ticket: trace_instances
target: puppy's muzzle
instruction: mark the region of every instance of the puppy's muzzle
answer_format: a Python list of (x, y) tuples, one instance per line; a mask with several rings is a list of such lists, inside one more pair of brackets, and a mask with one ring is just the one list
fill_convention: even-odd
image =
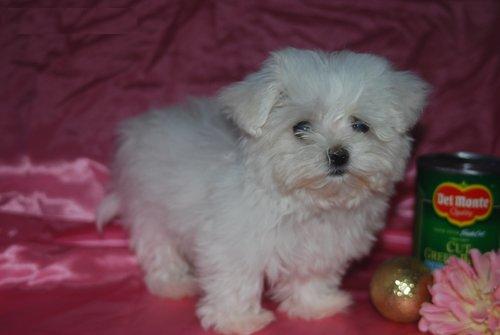
[(337, 147), (333, 148), (330, 148), (327, 153), (330, 171), (330, 175), (336, 176), (341, 175), (345, 173), (345, 168), (349, 160), (349, 151), (343, 147)]

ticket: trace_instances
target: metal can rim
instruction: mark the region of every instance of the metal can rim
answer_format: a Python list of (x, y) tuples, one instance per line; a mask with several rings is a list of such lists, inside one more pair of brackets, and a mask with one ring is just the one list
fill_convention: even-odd
[(500, 158), (498, 157), (485, 155), (463, 151), (448, 153), (439, 153), (427, 154), (420, 156), (417, 160), (417, 166), (419, 171), (436, 171), (452, 172), (471, 175), (496, 175), (500, 176)]

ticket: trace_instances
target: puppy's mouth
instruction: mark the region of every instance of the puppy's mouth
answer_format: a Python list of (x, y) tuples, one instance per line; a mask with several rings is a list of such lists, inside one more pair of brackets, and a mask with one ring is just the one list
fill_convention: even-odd
[(353, 182), (356, 183), (357, 187), (361, 186), (363, 187), (370, 188), (369, 182), (366, 178), (361, 175), (357, 173), (355, 169), (348, 169), (346, 165), (345, 167), (330, 167), (328, 174), (328, 176), (332, 181), (335, 180), (344, 183), (352, 184)]
[(328, 175), (332, 177), (339, 177), (343, 175), (347, 172), (345, 168), (339, 168), (333, 167), (329, 169), (329, 171)]

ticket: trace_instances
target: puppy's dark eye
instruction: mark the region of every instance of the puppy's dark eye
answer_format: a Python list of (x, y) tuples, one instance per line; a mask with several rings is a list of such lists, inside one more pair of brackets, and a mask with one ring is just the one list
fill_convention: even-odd
[(359, 119), (355, 118), (354, 118), (351, 126), (353, 130), (358, 132), (365, 133), (369, 131), (370, 129), (370, 127), (363, 121)]
[(300, 139), (303, 139), (307, 133), (311, 132), (312, 128), (312, 126), (310, 122), (308, 121), (301, 121), (299, 122), (293, 126), (293, 132), (296, 137)]

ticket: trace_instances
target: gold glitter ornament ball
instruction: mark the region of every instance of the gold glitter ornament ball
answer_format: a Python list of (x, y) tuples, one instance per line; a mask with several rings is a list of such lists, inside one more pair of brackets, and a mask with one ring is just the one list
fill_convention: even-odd
[(419, 310), (422, 303), (430, 300), (430, 294), (427, 287), (432, 283), (432, 276), (429, 270), (417, 259), (410, 257), (397, 257), (384, 262), (380, 266), (373, 275), (370, 285), (370, 293), (371, 299), (375, 307), (384, 317), (397, 322), (413, 322), (419, 320)]

